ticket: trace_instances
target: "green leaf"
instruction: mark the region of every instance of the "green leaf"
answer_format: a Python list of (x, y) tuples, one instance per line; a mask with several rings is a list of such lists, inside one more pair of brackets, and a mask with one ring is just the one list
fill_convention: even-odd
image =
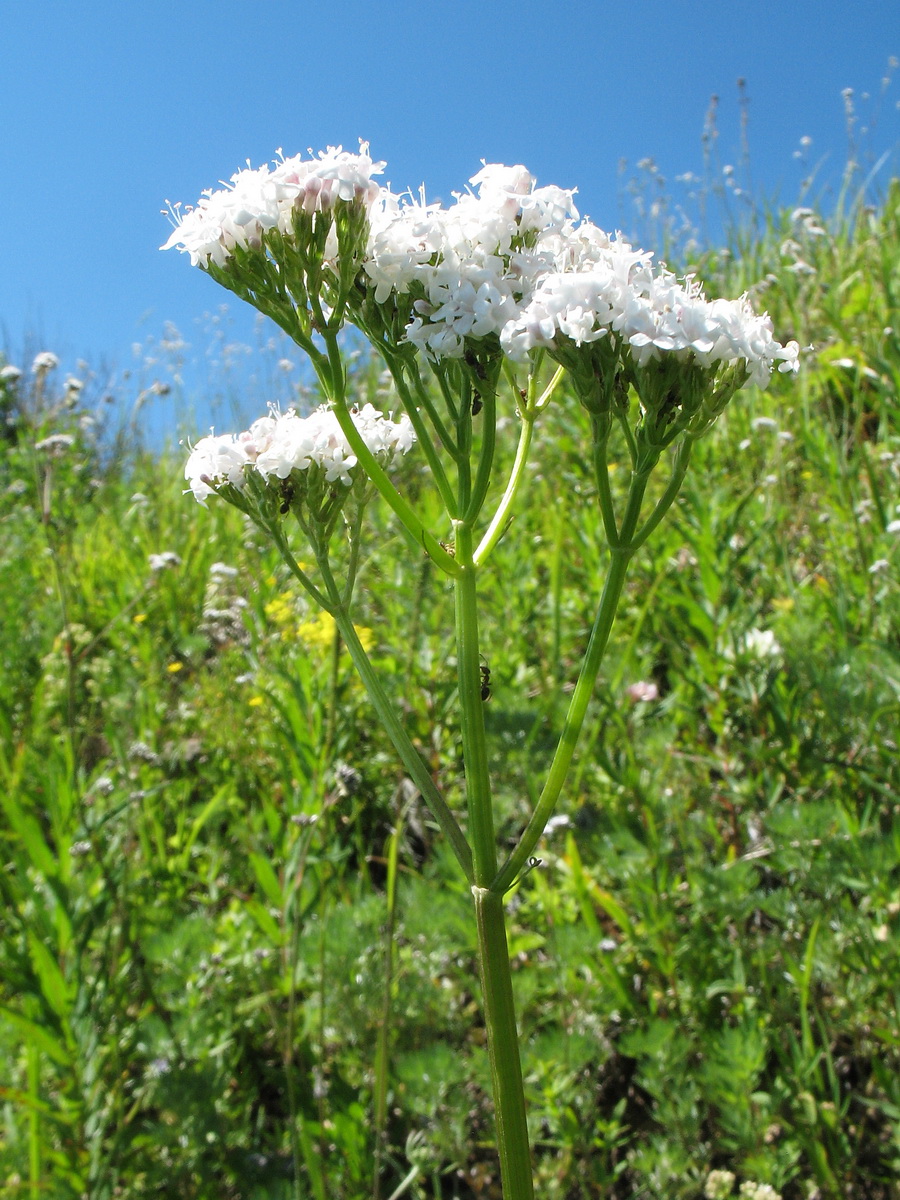
[(271, 904), (281, 910), (284, 906), (284, 897), (282, 888), (271, 864), (268, 859), (256, 853), (251, 853), (249, 857), (258, 884)]
[(40, 873), (51, 878), (56, 876), (59, 870), (56, 857), (44, 838), (39, 824), (35, 817), (20, 806), (12, 793), (0, 790), (0, 801), (12, 827), (21, 840), (32, 864)]
[(69, 1004), (69, 990), (60, 967), (45, 945), (33, 931), (29, 931), (28, 938), (30, 955), (41, 986), (42, 995), (55, 1014), (63, 1021), (68, 1020)]
[(0, 1016), (20, 1031), (29, 1043), (60, 1065), (68, 1067), (71, 1063), (71, 1055), (65, 1045), (52, 1035), (45, 1026), (39, 1025), (17, 1012), (4, 1006), (0, 1006)]
[(247, 906), (247, 910), (273, 945), (280, 945), (283, 939), (283, 933), (279, 926), (268, 910), (257, 901), (250, 901)]

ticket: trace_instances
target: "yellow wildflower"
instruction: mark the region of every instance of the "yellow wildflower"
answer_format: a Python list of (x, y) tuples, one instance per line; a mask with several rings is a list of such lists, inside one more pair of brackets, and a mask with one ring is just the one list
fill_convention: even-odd
[[(325, 650), (330, 648), (334, 643), (336, 624), (333, 617), (325, 611), (321, 611), (315, 616), (301, 623), (297, 629), (297, 635), (309, 648)], [(375, 644), (375, 636), (371, 629), (361, 626), (354, 626), (364, 650), (368, 653)]]

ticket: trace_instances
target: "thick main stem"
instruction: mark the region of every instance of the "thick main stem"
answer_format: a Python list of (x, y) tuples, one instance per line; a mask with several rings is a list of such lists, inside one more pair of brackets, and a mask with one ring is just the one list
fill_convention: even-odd
[(496, 872), (496, 854), (488, 757), (484, 724), (476, 583), (477, 570), (472, 560), (472, 544), (471, 531), (463, 521), (456, 525), (456, 554), (462, 570), (455, 580), (456, 608), (457, 669), (463, 756), (465, 768), (465, 784), (469, 821), (469, 841), (472, 847), (474, 866), (474, 883), (483, 887), (488, 886)]
[(531, 1158), (502, 894), (491, 892), (487, 886), (496, 873), (496, 850), (483, 710), (481, 665), (478, 640), (477, 569), (474, 563), (471, 531), (464, 521), (457, 525), (456, 552), (462, 571), (455, 581), (458, 675), (469, 822), (469, 837), (473, 848), (474, 872), (473, 894), (478, 935), (478, 951), (492, 1077), (497, 1139), (504, 1200), (533, 1200)]
[(527, 1126), (524, 1092), (502, 896), (486, 888), (476, 886), (472, 888), (476, 918), (483, 997), (494, 1098), (496, 1129), (504, 1200), (534, 1200), (530, 1147)]

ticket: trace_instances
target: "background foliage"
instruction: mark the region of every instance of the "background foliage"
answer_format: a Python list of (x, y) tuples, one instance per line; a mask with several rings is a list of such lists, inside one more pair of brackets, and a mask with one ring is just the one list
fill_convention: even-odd
[[(267, 545), (225, 504), (202, 511), (181, 494), (181, 459), (99, 434), (76, 391), (0, 383), (4, 441), (0, 450), (0, 804), (0, 1195), (239, 1198), (490, 1197), (499, 1194), (467, 893), (372, 715), (332, 626), (308, 608)], [(577, 765), (535, 868), (513, 894), (512, 946), (539, 1191), (546, 1198), (696, 1198), (713, 1169), (774, 1187), (785, 1199), (900, 1197), (900, 782), (898, 764), (900, 512), (900, 186), (895, 182), (877, 210), (854, 204), (827, 221), (809, 209), (769, 214), (695, 261), (711, 292), (733, 295), (748, 287), (773, 316), (778, 337), (810, 346), (799, 381), (741, 393), (700, 451), (675, 512), (636, 561)], [(521, 512), (496, 554), (484, 632), (492, 694), (487, 710), (502, 835), (513, 837), (538, 791), (583, 647), (604, 565), (581, 415), (564, 396), (543, 420)], [(355, 617), (437, 781), (460, 810), (460, 756), (455, 729), (450, 594), (422, 555), (374, 508)], [(358, 396), (391, 406), (376, 373), (358, 363)], [(429, 507), (425, 470), (411, 453), (401, 483)]]

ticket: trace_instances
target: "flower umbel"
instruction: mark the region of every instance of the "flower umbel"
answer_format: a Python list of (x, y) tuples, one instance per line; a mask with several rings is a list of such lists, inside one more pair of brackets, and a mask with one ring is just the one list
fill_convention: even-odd
[(190, 255), (192, 265), (208, 266), (211, 262), (224, 267), (238, 247), (260, 249), (264, 235), (275, 228), (290, 237), (295, 214), (325, 212), (339, 204), (357, 202), (368, 208), (381, 193), (371, 176), (382, 173), (385, 164), (371, 161), (366, 143), (360, 143), (360, 154), (355, 155), (333, 146), (308, 160), (299, 155), (254, 169), (248, 167), (235, 173), (221, 190), (206, 190), (196, 206), (182, 212), (179, 205), (168, 206), (176, 227), (162, 249), (178, 247)]
[[(254, 472), (269, 485), (290, 479), (299, 486), (305, 473), (320, 471), (327, 484), (338, 482), (347, 488), (352, 483), (357, 460), (332, 411), (324, 405), (305, 418), (292, 409), (285, 413), (274, 412), (254, 422), (248, 430), (238, 434), (210, 435), (199, 440), (192, 449), (185, 468), (185, 476), (196, 499), (201, 503), (227, 483), (242, 492), (246, 487), (248, 472)], [(368, 404), (352, 413), (354, 423), (371, 451), (377, 458), (387, 461), (397, 452), (405, 453), (416, 439), (410, 422), (405, 415), (395, 422)]]

